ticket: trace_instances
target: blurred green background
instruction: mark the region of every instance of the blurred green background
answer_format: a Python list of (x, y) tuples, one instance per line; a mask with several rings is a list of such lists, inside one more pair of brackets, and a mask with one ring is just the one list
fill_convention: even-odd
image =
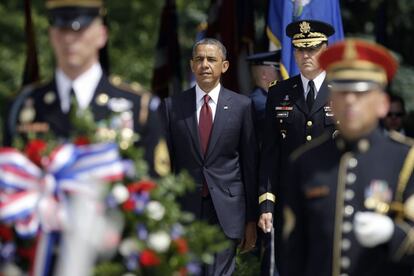
[[(347, 36), (357, 36), (372, 39), (379, 37), (383, 40), (384, 44), (391, 48), (400, 59), (401, 67), (391, 89), (406, 99), (408, 110), (414, 110), (414, 94), (411, 90), (414, 86), (414, 55), (412, 55), (414, 26), (414, 0), (397, 0), (393, 1), (381, 0), (341, 0), (344, 29)], [(131, 0), (115, 1), (106, 1), (110, 35), (109, 50), (111, 73), (121, 75), (125, 80), (138, 82), (148, 89), (150, 88), (154, 63), (155, 47), (158, 38), (161, 11), (164, 4), (163, 0), (146, 1), (138, 0)], [(18, 91), (21, 84), (25, 57), (24, 12), (24, 1), (2, 0), (0, 4), (0, 96), (9, 97)], [(179, 28), (179, 41), (181, 48), (181, 64), (184, 88), (188, 87), (187, 77), (189, 69), (188, 62), (190, 55), (191, 47), (196, 35), (198, 25), (207, 19), (210, 1), (176, 0)], [(53, 56), (48, 43), (47, 31), (48, 23), (45, 17), (44, 0), (32, 0), (32, 13), (35, 28), (41, 79), (45, 80), (50, 79), (52, 74)], [(254, 1), (256, 21), (256, 40), (255, 51), (265, 51), (267, 44), (264, 35), (265, 20), (267, 0)]]

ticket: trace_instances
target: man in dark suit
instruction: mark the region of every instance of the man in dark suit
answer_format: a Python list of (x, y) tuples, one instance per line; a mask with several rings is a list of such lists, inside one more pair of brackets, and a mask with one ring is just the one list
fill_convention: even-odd
[[(60, 137), (68, 138), (74, 132), (69, 115), (72, 101), (76, 102), (79, 110), (90, 109), (100, 130), (96, 135), (111, 136), (116, 129), (121, 135), (120, 147), (126, 148), (132, 144), (143, 148), (145, 157), (149, 165), (150, 175), (165, 175), (169, 169), (168, 149), (162, 134), (162, 127), (157, 110), (159, 99), (151, 97), (149, 93), (122, 83), (119, 77), (108, 78), (99, 62), (99, 51), (107, 44), (107, 29), (103, 22), (104, 7), (102, 1), (57, 0), (45, 2), (50, 23), (49, 36), (57, 64), (53, 80), (44, 84), (32, 84), (24, 88), (12, 106), (7, 121), (8, 143), (17, 136), (36, 133), (40, 134), (52, 131)], [(110, 118), (110, 122), (104, 122)]]
[[(290, 167), (291, 171), (289, 179), (292, 185), (286, 200), (284, 233), (286, 240), (284, 264), (286, 275), (292, 276), (313, 275), (326, 276), (335, 275), (363, 276), (378, 275), (412, 275), (414, 264), (414, 175), (414, 149), (412, 141), (395, 132), (385, 137), (378, 127), (379, 120), (387, 114), (390, 105), (384, 89), (397, 70), (397, 63), (391, 53), (381, 46), (364, 40), (349, 39), (331, 46), (320, 57), (321, 66), (326, 69), (331, 92), (332, 107), (336, 119), (340, 121), (338, 127), (340, 134), (334, 139), (324, 135), (297, 150), (292, 156)], [(315, 155), (319, 159), (315, 163)]]
[[(319, 136), (325, 131), (333, 133), (335, 128), (335, 123), (328, 99), (328, 91), (325, 79), (326, 72), (318, 64), (318, 58), (327, 46), (328, 37), (334, 33), (333, 27), (323, 22), (312, 20), (303, 20), (287, 25), (286, 34), (292, 38), (295, 60), (300, 70), (300, 74), (284, 81), (274, 82), (269, 89), (266, 107), (265, 130), (260, 166), (259, 196), (260, 212), (259, 227), (266, 233), (270, 232), (273, 226), (273, 210), (275, 214), (276, 244), (276, 255), (280, 248), (282, 217), (282, 205), (288, 184), (284, 179), (288, 157), (299, 146)], [(276, 210), (274, 210), (277, 199)]]
[(230, 246), (224, 251), (216, 254), (214, 263), (205, 267), (203, 272), (207, 275), (231, 275), (235, 268), (235, 256), (237, 243), (241, 240), (241, 250), (249, 250), (254, 247), (256, 236), (255, 222), (257, 218), (257, 192), (256, 188), (257, 174), (256, 162), (257, 158), (257, 147), (253, 123), (253, 109), (251, 101), (248, 97), (238, 94), (223, 87), (220, 83), (220, 76), (228, 70), (229, 63), (226, 59), (226, 50), (222, 43), (214, 39), (206, 38), (196, 43), (193, 48), (193, 54), (190, 64), (196, 79), (196, 86), (178, 95), (166, 99), (164, 112), (167, 124), (167, 140), (170, 152), (172, 166), (175, 174), (185, 170), (194, 178), (197, 190), (182, 197), (181, 203), (183, 208), (211, 224), (218, 224), (230, 242)]
[(260, 145), (263, 139), (265, 115), (265, 108), (269, 86), (271, 82), (280, 80), (279, 68), (280, 54), (280, 50), (276, 51), (272, 51), (268, 52), (256, 53), (251, 55), (246, 58), (250, 65), (252, 78), (254, 82), (254, 88), (249, 96), (252, 100), (254, 105), (255, 111), (256, 123), (257, 137)]

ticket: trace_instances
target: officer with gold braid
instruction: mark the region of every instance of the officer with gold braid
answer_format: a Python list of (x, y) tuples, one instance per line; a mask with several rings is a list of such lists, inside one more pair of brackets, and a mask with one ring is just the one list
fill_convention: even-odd
[(123, 84), (119, 78), (108, 78), (99, 61), (99, 51), (106, 45), (108, 37), (107, 29), (103, 22), (104, 8), (102, 0), (47, 0), (46, 5), (50, 25), (49, 32), (49, 39), (55, 55), (56, 67), (52, 81), (44, 84), (33, 84), (24, 88), (12, 106), (7, 123), (7, 131), (10, 135), (8, 143), (14, 137), (31, 133), (46, 133), (50, 131), (61, 137), (67, 138), (74, 132), (69, 116), (72, 101), (76, 101), (79, 110), (90, 109), (102, 133), (96, 134), (111, 135), (115, 129), (121, 133), (121, 139), (120, 146), (125, 148), (132, 144), (144, 149), (144, 156), (149, 165), (149, 174), (154, 175), (163, 175), (169, 172), (169, 158), (158, 113), (159, 99), (134, 86)]
[(328, 95), (328, 89), (325, 78), (326, 74), (318, 62), (318, 57), (327, 49), (328, 39), (335, 31), (331, 25), (317, 20), (301, 20), (290, 23), (286, 28), (286, 35), (291, 38), (296, 63), (300, 69), (300, 74), (283, 81), (275, 81), (270, 84), (266, 105), (263, 140), (260, 162), (259, 185), (259, 197), (260, 217), (258, 225), (265, 233), (270, 233), (274, 225), (275, 233), (274, 237), (275, 243), (275, 253), (278, 269), (283, 270), (280, 264), (279, 254), (281, 238), (281, 226), (283, 222), (282, 206), (286, 191), (291, 186), (288, 182), (284, 181), (289, 155), (300, 146), (311, 141), (326, 132), (335, 133), (336, 123), (333, 118)]
[(329, 276), (412, 275), (414, 260), (414, 148), (412, 143), (397, 133), (392, 133), (386, 138), (378, 127), (379, 119), (385, 117), (389, 108), (388, 96), (384, 91), (397, 69), (397, 63), (391, 54), (382, 46), (362, 40), (347, 39), (342, 42), (333, 45), (320, 56), (319, 62), (326, 71), (331, 93), (330, 97), (335, 118), (339, 121), (339, 135), (333, 139), (328, 135), (323, 136), (300, 148), (292, 154), (289, 177), (291, 188), (285, 203), (283, 233), (285, 241), (283, 248), (285, 275), (294, 276), (312, 275)]

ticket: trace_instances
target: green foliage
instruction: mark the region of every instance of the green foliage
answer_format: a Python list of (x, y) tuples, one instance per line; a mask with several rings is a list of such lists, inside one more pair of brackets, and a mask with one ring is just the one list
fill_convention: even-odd
[[(129, 1), (106, 1), (108, 27), (109, 25), (109, 41), (110, 69), (111, 73), (119, 75), (130, 81), (137, 81), (149, 90), (154, 63), (155, 47), (159, 33), (160, 16), (165, 1), (149, 1), (131, 0)], [(26, 56), (26, 52), (24, 28), (24, 1), (5, 0), (0, 3), (0, 29), (3, 33), (0, 37), (0, 59), (2, 63), (0, 70), (0, 96), (5, 97), (11, 97), (20, 89)], [(177, 0), (177, 7), (180, 28), (179, 39), (183, 53), (183, 70), (188, 70), (187, 61), (190, 57), (189, 53), (195, 37), (197, 24), (207, 19), (208, 1)], [(44, 0), (32, 0), (32, 15), (35, 28), (38, 56), (42, 81), (52, 78), (54, 59), (48, 39), (48, 23), (45, 13)], [(0, 103), (5, 102), (0, 98)]]
[(238, 254), (237, 258), (236, 259), (236, 267), (235, 276), (249, 276), (260, 275), (260, 258), (256, 255), (252, 253), (245, 253), (243, 254)]

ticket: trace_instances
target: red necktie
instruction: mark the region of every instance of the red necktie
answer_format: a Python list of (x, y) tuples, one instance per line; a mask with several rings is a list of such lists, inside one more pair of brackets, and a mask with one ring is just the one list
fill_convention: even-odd
[(210, 107), (208, 103), (210, 99), (210, 96), (206, 95), (203, 97), (204, 103), (202, 107), (201, 107), (199, 119), (199, 131), (200, 141), (203, 153), (206, 154), (209, 140), (212, 126), (212, 112)]
[[(206, 95), (203, 97), (204, 103), (202, 107), (201, 107), (199, 119), (199, 134), (201, 147), (204, 155), (206, 155), (208, 145), (211, 132), (212, 124), (212, 112), (210, 107), (208, 103), (210, 99), (210, 96)], [(205, 178), (204, 180), (203, 178), (202, 196), (205, 197), (209, 194)]]

